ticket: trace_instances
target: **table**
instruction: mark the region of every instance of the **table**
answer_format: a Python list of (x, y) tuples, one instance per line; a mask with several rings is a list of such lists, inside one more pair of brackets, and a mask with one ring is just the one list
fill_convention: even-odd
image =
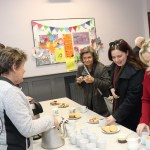
[[(100, 115), (90, 110), (89, 110), (85, 113), (81, 113), (81, 118), (76, 120), (76, 128), (79, 133), (81, 127), (86, 124), (91, 131), (95, 133), (98, 137), (99, 138), (106, 138), (107, 140), (107, 150), (113, 150), (111, 149), (118, 150), (127, 150), (127, 143), (122, 144), (117, 142), (117, 139), (118, 135), (123, 134), (130, 134), (131, 132), (133, 133), (129, 136), (137, 137), (137, 134), (134, 132), (120, 125), (119, 124), (120, 130), (118, 133), (112, 134), (106, 134), (101, 131), (101, 129), (98, 124), (92, 124), (88, 123), (88, 119), (94, 117), (101, 117)], [(60, 115), (56, 118), (60, 119), (61, 117), (68, 118), (69, 111), (69, 107), (75, 107), (77, 108), (77, 112), (80, 105), (80, 104), (77, 103), (65, 97), (64, 98), (54, 99), (61, 103), (66, 103), (70, 106), (65, 108), (59, 108), (59, 111)], [(50, 101), (53, 101), (51, 100), (46, 100), (48, 101), (44, 101), (40, 102), (43, 108), (43, 113), (39, 115), (41, 116), (41, 117), (45, 115), (50, 115), (52, 112), (52, 108), (58, 107), (56, 106), (50, 105)], [(66, 137), (65, 140), (65, 145), (57, 149), (60, 150), (79, 150), (79, 147), (76, 146), (71, 144), (68, 137)], [(33, 150), (44, 150), (41, 146), (41, 139), (40, 139), (33, 142)], [(140, 148), (140, 150), (146, 150), (145, 146), (141, 145)]]

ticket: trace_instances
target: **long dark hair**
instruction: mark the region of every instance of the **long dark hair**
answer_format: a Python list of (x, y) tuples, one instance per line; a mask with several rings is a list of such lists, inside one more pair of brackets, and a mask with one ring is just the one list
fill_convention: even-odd
[(113, 50), (117, 50), (116, 49), (125, 53), (128, 53), (127, 60), (128, 63), (131, 64), (136, 68), (141, 69), (145, 69), (145, 64), (141, 62), (139, 58), (137, 58), (136, 54), (134, 52), (131, 47), (125, 40), (121, 39), (117, 40), (114, 40), (116, 41), (109, 43), (108, 57), (111, 62), (112, 60), (113, 62), (111, 53)]

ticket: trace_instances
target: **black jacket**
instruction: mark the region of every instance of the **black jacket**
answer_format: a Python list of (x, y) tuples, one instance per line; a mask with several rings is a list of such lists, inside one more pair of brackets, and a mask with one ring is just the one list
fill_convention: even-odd
[[(98, 63), (93, 65), (93, 71), (92, 69), (93, 74), (91, 76), (95, 77), (94, 78), (94, 83), (88, 84), (84, 82), (82, 84), (78, 84), (79, 86), (83, 88), (84, 92), (84, 105), (85, 105), (90, 109), (99, 114), (103, 116), (108, 116), (109, 114), (106, 104), (104, 100), (104, 96), (108, 96), (108, 90), (110, 86), (111, 82), (110, 83), (110, 78), (108, 74), (107, 70), (103, 64), (99, 62)], [(77, 77), (82, 76), (83, 76), (85, 72), (84, 67), (83, 65), (82, 65), (78, 67), (77, 73)], [(98, 92), (97, 87), (101, 91), (103, 95), (102, 95)]]
[[(116, 93), (119, 97), (116, 101), (116, 109), (113, 113), (113, 117), (117, 120), (118, 123), (130, 129), (135, 131), (137, 126), (138, 125), (141, 114), (141, 105), (142, 89), (143, 89), (142, 85), (144, 74), (144, 70), (137, 69), (130, 64), (128, 63), (126, 63), (126, 64), (122, 71), (116, 84)], [(112, 66), (111, 73), (111, 77), (113, 80), (113, 76), (115, 68), (116, 65), (114, 64)]]

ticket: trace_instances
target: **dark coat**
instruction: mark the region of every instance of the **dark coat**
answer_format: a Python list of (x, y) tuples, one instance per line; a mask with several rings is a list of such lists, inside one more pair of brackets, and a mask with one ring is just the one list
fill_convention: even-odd
[[(110, 78), (108, 74), (107, 70), (103, 64), (99, 62), (98, 63), (93, 65), (93, 69), (92, 72), (94, 73), (90, 75), (93, 77), (94, 77), (94, 82), (89, 84), (88, 84), (84, 82), (78, 85), (83, 88), (84, 92), (84, 105), (85, 105), (90, 109), (99, 114), (103, 116), (108, 116), (109, 114), (106, 104), (104, 100), (103, 96), (108, 96), (108, 90), (110, 86), (111, 82), (110, 83)], [(82, 65), (78, 67), (77, 73), (77, 77), (86, 75), (88, 74), (85, 74), (84, 66)], [(103, 95), (102, 95), (98, 92), (97, 87), (101, 91)]]
[[(142, 89), (143, 89), (142, 85), (144, 74), (144, 70), (136, 69), (131, 64), (127, 63), (126, 64), (119, 77), (116, 84), (116, 93), (119, 97), (116, 101), (116, 109), (113, 114), (113, 116), (117, 121), (120, 124), (130, 129), (135, 131), (137, 126), (138, 125), (141, 114), (141, 105)], [(115, 68), (116, 65), (114, 63), (112, 66), (111, 76), (113, 80), (113, 76)]]

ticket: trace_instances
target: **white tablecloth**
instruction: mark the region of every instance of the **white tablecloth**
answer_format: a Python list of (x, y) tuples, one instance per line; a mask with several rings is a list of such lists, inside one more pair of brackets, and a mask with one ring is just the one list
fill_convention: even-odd
[[(130, 136), (131, 137), (137, 137), (137, 134), (134, 132), (124, 127), (120, 125), (119, 126), (120, 130), (118, 133), (112, 134), (107, 134), (103, 133), (101, 129), (98, 124), (92, 124), (88, 123), (88, 119), (94, 117), (98, 117), (100, 118), (101, 116), (90, 110), (89, 110), (85, 113), (81, 113), (81, 118), (77, 120), (76, 121), (76, 128), (79, 133), (80, 129), (80, 128), (86, 124), (88, 126), (89, 130), (95, 133), (98, 137), (98, 139), (105, 138), (107, 139), (107, 150), (127, 150), (127, 143), (121, 144), (117, 142), (117, 136), (121, 134), (129, 134), (132, 132), (133, 132)], [(80, 105), (80, 104), (77, 103), (67, 98), (62, 98), (58, 99), (55, 99), (61, 103), (66, 103), (70, 106), (66, 108), (59, 108), (59, 116), (56, 118), (60, 119), (61, 117), (68, 118), (69, 111), (69, 107), (75, 107), (76, 107), (77, 110), (77, 112)], [(44, 111), (40, 116), (42, 117), (44, 115), (50, 115), (52, 112), (52, 108), (58, 107), (56, 106), (50, 105), (50, 101), (53, 101), (51, 100), (46, 100), (48, 101), (44, 101), (40, 102), (43, 108), (43, 112)], [(65, 145), (57, 149), (62, 150), (79, 150), (79, 147), (76, 146), (71, 144), (68, 137), (66, 137), (65, 140)], [(44, 150), (41, 146), (41, 139), (39, 140), (34, 141), (33, 148), (33, 150)], [(145, 146), (141, 145), (140, 148), (140, 150), (146, 150)]]

